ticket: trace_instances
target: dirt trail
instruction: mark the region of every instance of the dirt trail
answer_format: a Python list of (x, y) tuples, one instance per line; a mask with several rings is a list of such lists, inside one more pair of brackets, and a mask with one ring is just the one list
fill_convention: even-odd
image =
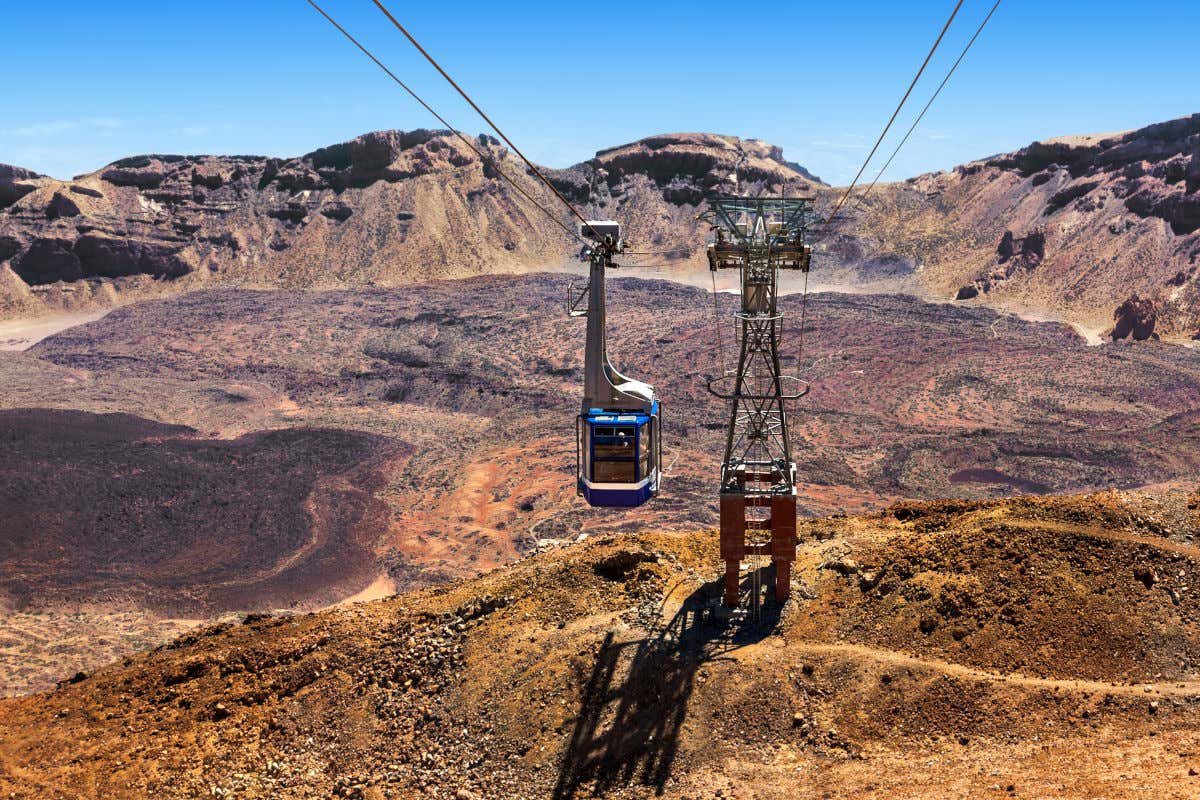
[(938, 659), (920, 658), (900, 652), (847, 643), (832, 644), (799, 642), (789, 642), (788, 649), (796, 652), (835, 656), (844, 656), (908, 668), (935, 672), (974, 681), (1003, 683), (1032, 689), (1045, 689), (1129, 696), (1157, 696), (1200, 697), (1200, 680), (1128, 684), (1082, 679), (1065, 679), (1043, 678), (1010, 672), (992, 672)]
[(474, 519), (474, 523), (482, 528), (488, 527), (489, 509), (493, 504), (492, 493), (497, 484), (501, 466), (493, 461), (472, 465), (468, 469), (465, 483), (459, 492), (460, 498), (463, 508)]
[(384, 572), (378, 576), (373, 582), (360, 591), (333, 604), (327, 606), (324, 610), (350, 605), (357, 603), (366, 602), (388, 598), (396, 594), (397, 590), (397, 585), (394, 579)]
[(0, 351), (24, 351), (46, 338), (71, 328), (101, 319), (114, 309), (109, 308), (104, 310), (59, 315), (29, 319), (17, 319), (0, 321)]
[(1134, 544), (1142, 544), (1181, 555), (1200, 562), (1200, 547), (1177, 542), (1163, 537), (1120, 530), (1111, 530), (1093, 526), (1046, 520), (1006, 519), (1004, 525), (1034, 531), (1054, 531), (1117, 543)]

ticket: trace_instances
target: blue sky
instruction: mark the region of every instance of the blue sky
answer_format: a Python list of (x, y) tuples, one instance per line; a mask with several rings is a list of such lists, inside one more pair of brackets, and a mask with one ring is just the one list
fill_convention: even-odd
[[(766, 139), (831, 183), (846, 183), (855, 172), (954, 4), (951, 0), (717, 3), (713, 2), (507, 3), (391, 3), (391, 8), (532, 159), (558, 167), (589, 158), (597, 149), (668, 131), (707, 131)], [(0, 159), (62, 178), (92, 170), (123, 156), (147, 152), (295, 155), (375, 129), (438, 126), (302, 0), (4, 3), (0, 11)], [(1019, 147), (1037, 138), (1131, 128), (1200, 111), (1200, 69), (1193, 40), (1200, 23), (1197, 0), (1144, 0), (1138, 3), (1076, 0), (1006, 0), (888, 173), (901, 178)], [(325, 0), (324, 6), (458, 127), (474, 134), (485, 127), (366, 0)], [(916, 114), (991, 5), (990, 0), (968, 0), (909, 104)], [(912, 117), (900, 118), (893, 136), (901, 136)]]

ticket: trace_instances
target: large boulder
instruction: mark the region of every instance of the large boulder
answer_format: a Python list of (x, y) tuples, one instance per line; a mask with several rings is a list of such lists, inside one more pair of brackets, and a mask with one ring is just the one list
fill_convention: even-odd
[(1151, 299), (1142, 298), (1135, 294), (1120, 305), (1114, 312), (1115, 325), (1111, 333), (1113, 341), (1129, 338), (1139, 341), (1145, 340), (1156, 336), (1154, 332), (1157, 321), (1157, 307)]
[(1046, 235), (1043, 229), (1038, 228), (1031, 231), (1022, 237), (1018, 237), (1010, 230), (1005, 231), (996, 247), (997, 261), (996, 266), (978, 278), (973, 284), (960, 288), (956, 300), (970, 299), (992, 290), (1018, 275), (1032, 271), (1044, 261), (1046, 249)]
[(1026, 268), (1032, 268), (1041, 262), (1045, 254), (1045, 232), (1039, 229), (1033, 231), (1021, 238), (1016, 238), (1011, 230), (1006, 230), (997, 247), (997, 254), (1001, 264), (1015, 258), (1020, 262), (1020, 266)]
[(34, 191), (37, 187), (27, 182), (41, 178), (42, 176), (30, 170), (6, 164), (0, 164), (0, 209), (9, 207), (26, 195)]
[(110, 183), (117, 186), (129, 186), (144, 190), (158, 188), (166, 178), (165, 164), (157, 158), (146, 156), (138, 156), (115, 162), (102, 172), (101, 178)]

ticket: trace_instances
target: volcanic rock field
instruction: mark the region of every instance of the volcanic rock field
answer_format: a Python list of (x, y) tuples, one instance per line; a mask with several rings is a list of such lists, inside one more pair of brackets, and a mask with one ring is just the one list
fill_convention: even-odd
[[(211, 619), (227, 613), (316, 608), (374, 586), (415, 589), (503, 566), (550, 544), (613, 532), (703, 530), (717, 523), (712, 487), (722, 446), (724, 409), (705, 389), (705, 377), (719, 372), (710, 293), (666, 281), (626, 279), (611, 282), (612, 350), (617, 364), (659, 385), (664, 401), (666, 488), (657, 502), (633, 511), (589, 509), (574, 496), (572, 428), (581, 377), (581, 324), (561, 313), (568, 277), (478, 277), (400, 289), (309, 291), (208, 290), (128, 306), (0, 359), (5, 391), (0, 430), (7, 446), (0, 482), (5, 504), (0, 591), (14, 625), (31, 614), (70, 613), (152, 615), (162, 620)], [(815, 387), (793, 416), (802, 514), (816, 516), (876, 511), (902, 499), (975, 498), (1186, 482), (1200, 471), (1200, 364), (1186, 347), (1148, 342), (1089, 346), (1068, 326), (896, 296), (825, 293), (807, 299), (805, 346), (784, 352), (788, 371), (800, 370)], [(6, 640), (16, 652), (45, 655), (50, 642), (13, 631)], [(24, 673), (11, 686), (48, 685), (66, 671), (50, 659), (41, 678)], [(71, 668), (91, 667), (86, 636), (69, 650)], [(792, 325), (799, 325), (801, 297), (782, 302)], [(728, 313), (735, 298), (718, 295)]]

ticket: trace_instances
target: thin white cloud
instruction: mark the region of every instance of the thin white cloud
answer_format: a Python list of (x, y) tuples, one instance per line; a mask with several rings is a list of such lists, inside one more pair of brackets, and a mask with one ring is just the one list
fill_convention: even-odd
[(0, 129), (0, 135), (22, 138), (32, 138), (56, 135), (78, 128), (79, 122), (62, 120), (50, 122), (33, 124), (16, 128)]
[(121, 120), (113, 118), (87, 118), (76, 120), (58, 120), (33, 124), (12, 128), (0, 129), (0, 136), (15, 138), (40, 138), (54, 136), (79, 130), (86, 130), (108, 132), (121, 128), (124, 124)]
[(855, 142), (838, 142), (826, 140), (818, 140), (810, 142), (810, 147), (821, 149), (846, 150), (865, 150), (867, 146), (863, 143)]

